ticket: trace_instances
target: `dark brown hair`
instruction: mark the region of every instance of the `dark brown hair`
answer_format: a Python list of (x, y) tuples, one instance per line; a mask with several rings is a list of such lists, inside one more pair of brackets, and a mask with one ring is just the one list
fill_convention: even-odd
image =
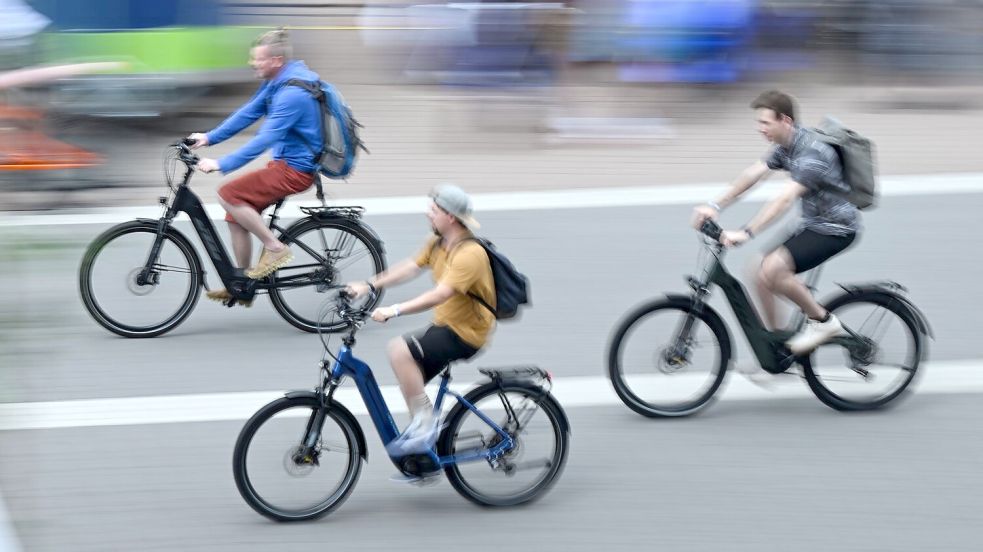
[(789, 95), (777, 90), (771, 90), (761, 93), (751, 104), (752, 109), (766, 108), (775, 112), (780, 119), (784, 114), (794, 121), (796, 118), (796, 109), (795, 100)]

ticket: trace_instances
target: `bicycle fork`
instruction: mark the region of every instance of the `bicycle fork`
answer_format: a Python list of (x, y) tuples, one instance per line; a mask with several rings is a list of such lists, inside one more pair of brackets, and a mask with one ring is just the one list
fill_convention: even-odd
[(327, 366), (322, 364), (322, 384), (318, 390), (319, 407), (311, 413), (308, 419), (301, 443), (293, 457), (293, 461), (298, 464), (308, 464), (319, 465), (319, 454), (318, 445), (321, 439), (321, 433), (327, 412), (332, 400), (333, 394), (341, 382), (330, 376)]
[(158, 223), (156, 235), (155, 239), (144, 265), (137, 276), (136, 281), (138, 286), (155, 285), (159, 284), (159, 273), (154, 270), (160, 255), (166, 231), (171, 221), (167, 217), (163, 217)]

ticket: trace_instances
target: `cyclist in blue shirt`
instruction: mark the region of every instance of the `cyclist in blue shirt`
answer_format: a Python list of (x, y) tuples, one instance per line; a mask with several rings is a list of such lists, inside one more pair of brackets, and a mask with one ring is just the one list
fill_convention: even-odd
[[(272, 159), (265, 168), (249, 173), (224, 184), (218, 191), (219, 201), (226, 211), (236, 261), (249, 278), (260, 279), (289, 263), (292, 257), (289, 247), (278, 240), (264, 223), (260, 213), (269, 206), (290, 195), (302, 192), (315, 183), (315, 154), (322, 146), (320, 110), (316, 101), (303, 88), (284, 85), (291, 78), (313, 83), (321, 79), (300, 60), (291, 60), (292, 50), (286, 31), (278, 30), (261, 35), (250, 52), (250, 63), (256, 76), (264, 81), (251, 99), (216, 128), (207, 133), (192, 133), (189, 138), (195, 140), (194, 148), (215, 145), (230, 138), (251, 125), (260, 118), (265, 117), (259, 133), (239, 149), (217, 160), (203, 157), (197, 166), (200, 171), (230, 173), (272, 148)], [(265, 248), (256, 266), (251, 268), (251, 234), (257, 236)], [(207, 293), (210, 299), (224, 301), (232, 297), (223, 289)]]

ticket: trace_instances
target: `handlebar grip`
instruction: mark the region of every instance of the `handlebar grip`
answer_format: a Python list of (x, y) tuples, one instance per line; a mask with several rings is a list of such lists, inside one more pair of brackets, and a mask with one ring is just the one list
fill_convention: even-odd
[(181, 144), (182, 144), (186, 146), (193, 146), (196, 142), (197, 141), (189, 138), (185, 138), (181, 140)]
[(722, 232), (722, 228), (714, 221), (708, 218), (703, 223), (700, 228), (700, 232), (714, 240), (719, 241)]

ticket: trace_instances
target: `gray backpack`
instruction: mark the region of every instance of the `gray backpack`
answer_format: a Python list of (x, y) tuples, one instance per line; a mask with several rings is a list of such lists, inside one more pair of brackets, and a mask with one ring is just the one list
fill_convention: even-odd
[(819, 139), (833, 147), (841, 161), (844, 179), (851, 189), (845, 198), (860, 209), (864, 210), (875, 206), (879, 195), (877, 183), (876, 164), (874, 158), (874, 146), (869, 139), (844, 126), (841, 122), (831, 117), (825, 117), (818, 127), (813, 129)]

